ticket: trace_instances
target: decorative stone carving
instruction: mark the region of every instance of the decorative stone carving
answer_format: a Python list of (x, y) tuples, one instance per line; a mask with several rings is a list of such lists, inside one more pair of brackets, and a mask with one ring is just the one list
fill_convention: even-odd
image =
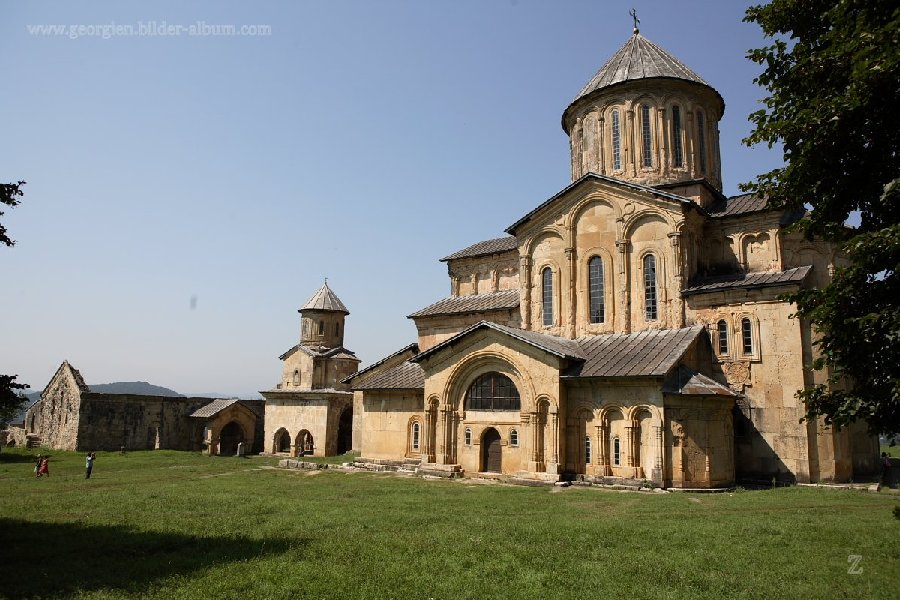
[(746, 362), (726, 362), (721, 365), (727, 381), (730, 388), (738, 392), (743, 392), (745, 387), (750, 385), (750, 364)]

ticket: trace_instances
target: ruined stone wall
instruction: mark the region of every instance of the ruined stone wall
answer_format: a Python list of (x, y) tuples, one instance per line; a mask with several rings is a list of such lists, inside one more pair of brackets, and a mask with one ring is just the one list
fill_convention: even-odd
[(202, 431), (202, 422), (194, 422), (188, 415), (211, 401), (207, 398), (189, 398), (118, 394), (83, 393), (81, 400), (81, 407), (76, 447), (71, 449), (82, 451), (107, 450), (117, 450), (123, 447), (127, 450), (171, 449), (178, 450), (195, 450), (198, 426)]
[(38, 435), (42, 445), (57, 449), (76, 450), (83, 389), (86, 387), (78, 372), (64, 362), (41, 394), (41, 398), (26, 411), (25, 422), (26, 432)]

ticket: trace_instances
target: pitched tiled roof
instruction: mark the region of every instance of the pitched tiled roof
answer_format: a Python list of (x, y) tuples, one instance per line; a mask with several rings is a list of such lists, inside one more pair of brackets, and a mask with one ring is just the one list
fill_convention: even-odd
[(550, 335), (505, 326), (482, 320), (412, 358), (411, 361), (418, 362), (444, 348), (452, 345), (465, 336), (478, 329), (491, 329), (512, 337), (554, 355), (568, 359), (581, 359), (582, 357), (580, 349), (575, 341)]
[(711, 205), (708, 209), (708, 213), (713, 217), (726, 217), (762, 211), (767, 209), (767, 202), (766, 198), (759, 196), (754, 193), (740, 195), (731, 197)]
[(506, 252), (517, 249), (517, 241), (515, 237), (509, 236), (487, 240), (476, 243), (439, 260), (445, 262), (451, 260), (462, 258), (474, 257)]
[(358, 386), (353, 387), (354, 390), (375, 390), (398, 389), (424, 389), (425, 376), (422, 367), (409, 361), (404, 362), (362, 383)]
[(519, 291), (514, 289), (482, 294), (448, 297), (409, 315), (408, 318), (413, 318), (438, 315), (461, 314), (506, 309), (516, 309), (519, 305)]
[(717, 94), (724, 112), (724, 102), (718, 92), (696, 73), (668, 52), (635, 31), (634, 35), (602, 66), (578, 94), (565, 112), (568, 112), (572, 104), (596, 91), (629, 81), (656, 78), (676, 79), (693, 82), (707, 87)]
[(547, 200), (514, 223), (504, 231), (514, 236), (516, 229), (528, 221), (541, 210), (574, 188), (580, 185), (586, 180), (591, 179), (607, 182), (630, 189), (647, 193), (655, 197), (673, 201), (699, 209), (701, 208), (691, 199), (653, 187), (626, 181), (595, 173), (590, 171)]
[(355, 353), (348, 349), (341, 347), (335, 347), (331, 348), (322, 346), (309, 346), (301, 344), (297, 344), (283, 354), (279, 356), (279, 360), (284, 360), (293, 354), (298, 351), (302, 351), (310, 356), (322, 358), (346, 358), (357, 359)]
[(387, 356), (377, 361), (341, 380), (342, 383), (348, 383), (359, 376), (363, 375), (376, 368), (393, 358), (401, 354), (409, 352), (413, 355), (420, 353), (418, 344), (414, 342)]
[(300, 311), (309, 310), (317, 310), (341, 312), (346, 314), (350, 314), (346, 307), (326, 283), (300, 308)]
[(666, 381), (663, 387), (663, 392), (666, 393), (684, 395), (697, 395), (731, 397), (737, 397), (738, 395), (728, 388), (722, 385), (710, 378), (694, 371), (682, 365), (673, 374), (671, 378)]
[(687, 296), (719, 291), (724, 289), (768, 287), (800, 284), (812, 268), (812, 266), (802, 266), (783, 271), (756, 273), (743, 273), (707, 278), (694, 282), (687, 288), (682, 291), (682, 296)]
[(236, 399), (216, 399), (211, 402), (194, 411), (194, 412), (189, 415), (190, 417), (205, 418), (209, 418), (218, 414), (222, 411), (240, 401)]
[(690, 328), (644, 331), (630, 334), (613, 334), (584, 337), (577, 340), (585, 359), (583, 364), (576, 365), (565, 375), (569, 377), (624, 377), (665, 376), (680, 360), (689, 347), (704, 331), (704, 327), (699, 325)]

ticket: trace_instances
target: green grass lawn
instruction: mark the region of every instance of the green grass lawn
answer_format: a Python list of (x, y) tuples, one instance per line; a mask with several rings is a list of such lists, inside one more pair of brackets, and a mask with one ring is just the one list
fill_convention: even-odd
[[(820, 598), (895, 597), (900, 583), (900, 521), (891, 514), (900, 496), (859, 491), (794, 488), (714, 494), (643, 494), (580, 488), (532, 488), (334, 471), (305, 472), (276, 469), (273, 458), (221, 458), (167, 451), (98, 454), (93, 479), (83, 479), (84, 456), (53, 451), (49, 478), (34, 479), (29, 455), (22, 450), (0, 453), (0, 598), (410, 598), (462, 598), (787, 597)], [(848, 574), (850, 555), (859, 555), (859, 574)]]

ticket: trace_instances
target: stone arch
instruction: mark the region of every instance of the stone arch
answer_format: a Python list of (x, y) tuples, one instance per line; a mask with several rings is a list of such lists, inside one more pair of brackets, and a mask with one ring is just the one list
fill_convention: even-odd
[(315, 450), (314, 438), (308, 430), (304, 429), (299, 431), (295, 439), (295, 456), (300, 456), (313, 455)]
[(487, 427), (481, 432), (480, 456), (480, 471), (487, 472), (502, 473), (502, 437), (499, 431), (493, 427)]
[(235, 420), (231, 420), (220, 429), (219, 434), (218, 454), (226, 456), (237, 455), (238, 445), (245, 442), (245, 434), (242, 426)]
[(478, 351), (470, 354), (456, 364), (450, 374), (445, 385), (444, 396), (446, 404), (453, 409), (462, 412), (464, 411), (464, 397), (470, 385), (480, 375), (493, 371), (498, 372), (510, 378), (518, 390), (520, 398), (520, 411), (524, 413), (534, 410), (534, 387), (526, 371), (520, 369), (510, 358), (493, 351)]
[(272, 454), (287, 453), (291, 453), (291, 438), (286, 428), (281, 427), (274, 433), (272, 441)]
[(338, 424), (336, 440), (336, 454), (340, 455), (352, 451), (352, 445), (353, 408), (350, 404), (343, 408), (340, 414)]
[(646, 207), (637, 211), (626, 217), (623, 226), (623, 238), (630, 242), (634, 236), (635, 231), (646, 222), (650, 222), (655, 219), (663, 222), (668, 228), (670, 233), (678, 230), (678, 225), (672, 215), (666, 211), (652, 207)]

